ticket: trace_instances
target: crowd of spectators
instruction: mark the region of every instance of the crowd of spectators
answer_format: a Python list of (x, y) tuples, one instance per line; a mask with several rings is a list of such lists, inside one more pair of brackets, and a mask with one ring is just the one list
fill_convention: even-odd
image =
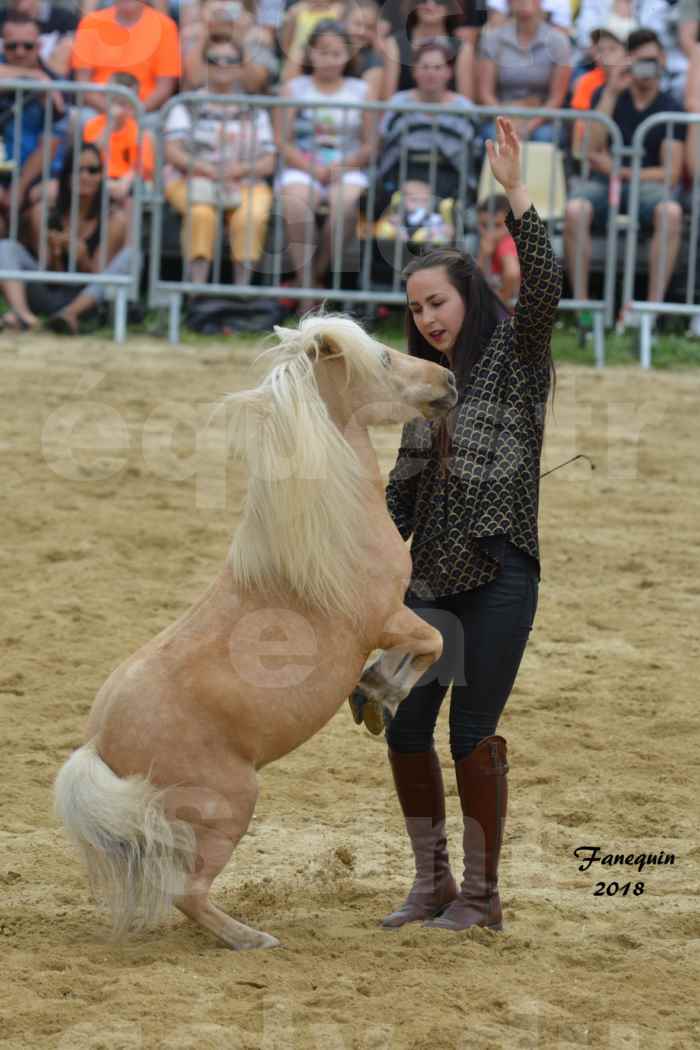
[[(427, 0), (165, 0), (11, 0), (0, 12), (0, 125), (4, 154), (0, 169), (0, 267), (15, 270), (76, 268), (87, 275), (85, 287), (55, 285), (59, 293), (9, 280), (1, 286), (9, 307), (2, 324), (19, 330), (34, 328), (42, 312), (56, 331), (75, 332), (80, 317), (103, 297), (88, 275), (108, 267), (121, 274), (133, 261), (126, 246), (135, 180), (152, 180), (157, 146), (162, 145), (164, 197), (181, 217), (183, 274), (198, 285), (207, 283), (221, 225), (228, 236), (234, 283), (250, 284), (263, 253), (275, 200), (284, 219), (289, 284), (323, 286), (347, 243), (370, 222), (378, 236), (420, 243), (448, 243), (454, 237), (456, 209), (474, 205), (480, 264), (507, 306), (518, 294), (517, 260), (505, 228), (503, 199), (476, 200), (484, 139), (494, 136), (492, 120), (477, 120), (473, 105), (596, 111), (612, 118), (628, 147), (639, 124), (651, 114), (670, 110), (700, 112), (700, 0)], [(527, 141), (553, 143), (566, 153), (569, 182), (563, 239), (572, 296), (588, 299), (591, 234), (604, 230), (608, 216), (612, 159), (605, 131), (583, 119), (563, 127), (534, 113), (517, 121), (517, 131)], [(651, 236), (649, 299), (664, 299), (676, 261), (682, 232), (684, 193), (700, 162), (700, 134), (679, 124), (648, 137), (643, 161), (640, 221)], [(123, 95), (30, 88), (64, 80), (129, 89), (141, 101), (142, 125)], [(336, 102), (377, 102), (437, 106), (427, 117), (416, 112), (343, 109)], [(231, 95), (278, 96), (289, 103), (283, 107), (243, 106), (225, 101)], [(620, 210), (628, 208), (630, 167), (622, 167)], [(188, 96), (160, 116), (167, 101), (184, 91)], [(20, 79), (25, 88), (3, 88), (3, 82)], [(66, 239), (78, 229), (79, 251)]]

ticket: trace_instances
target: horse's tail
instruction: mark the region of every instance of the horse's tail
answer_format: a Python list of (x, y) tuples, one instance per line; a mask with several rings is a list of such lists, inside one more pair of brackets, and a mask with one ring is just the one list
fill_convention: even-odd
[(156, 924), (164, 917), (174, 897), (182, 894), (186, 877), (191, 872), (195, 855), (195, 838), (193, 828), (182, 820), (169, 820), (164, 809), (164, 791), (158, 789), (143, 775), (120, 779), (98, 755), (94, 742), (89, 742), (73, 753), (58, 773), (54, 787), (55, 809), (57, 815), (82, 852), (87, 868), (91, 888), (96, 898), (105, 902), (111, 914), (113, 934), (118, 939), (128, 931)]

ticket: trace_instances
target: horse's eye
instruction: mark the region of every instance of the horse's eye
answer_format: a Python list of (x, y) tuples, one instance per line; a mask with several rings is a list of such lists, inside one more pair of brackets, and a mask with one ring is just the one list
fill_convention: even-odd
[(382, 350), (380, 357), (381, 362), (383, 367), (387, 368), (391, 368), (391, 357), (390, 353), (386, 350)]

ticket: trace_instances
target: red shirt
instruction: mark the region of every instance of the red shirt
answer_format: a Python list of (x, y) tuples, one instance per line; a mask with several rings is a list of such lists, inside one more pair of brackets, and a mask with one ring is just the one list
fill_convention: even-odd
[(503, 259), (509, 256), (513, 256), (517, 257), (517, 248), (513, 237), (509, 234), (505, 234), (498, 243), (491, 259), (492, 274), (502, 277), (503, 269)]

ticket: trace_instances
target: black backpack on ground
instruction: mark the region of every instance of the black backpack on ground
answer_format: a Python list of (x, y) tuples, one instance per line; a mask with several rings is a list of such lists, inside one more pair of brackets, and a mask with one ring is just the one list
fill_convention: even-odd
[(228, 298), (202, 297), (197, 296), (190, 299), (185, 318), (185, 322), (188, 328), (201, 334), (212, 335), (230, 332), (253, 333), (269, 332), (275, 324), (279, 324), (287, 314), (287, 310), (273, 299), (253, 298), (240, 299)]

